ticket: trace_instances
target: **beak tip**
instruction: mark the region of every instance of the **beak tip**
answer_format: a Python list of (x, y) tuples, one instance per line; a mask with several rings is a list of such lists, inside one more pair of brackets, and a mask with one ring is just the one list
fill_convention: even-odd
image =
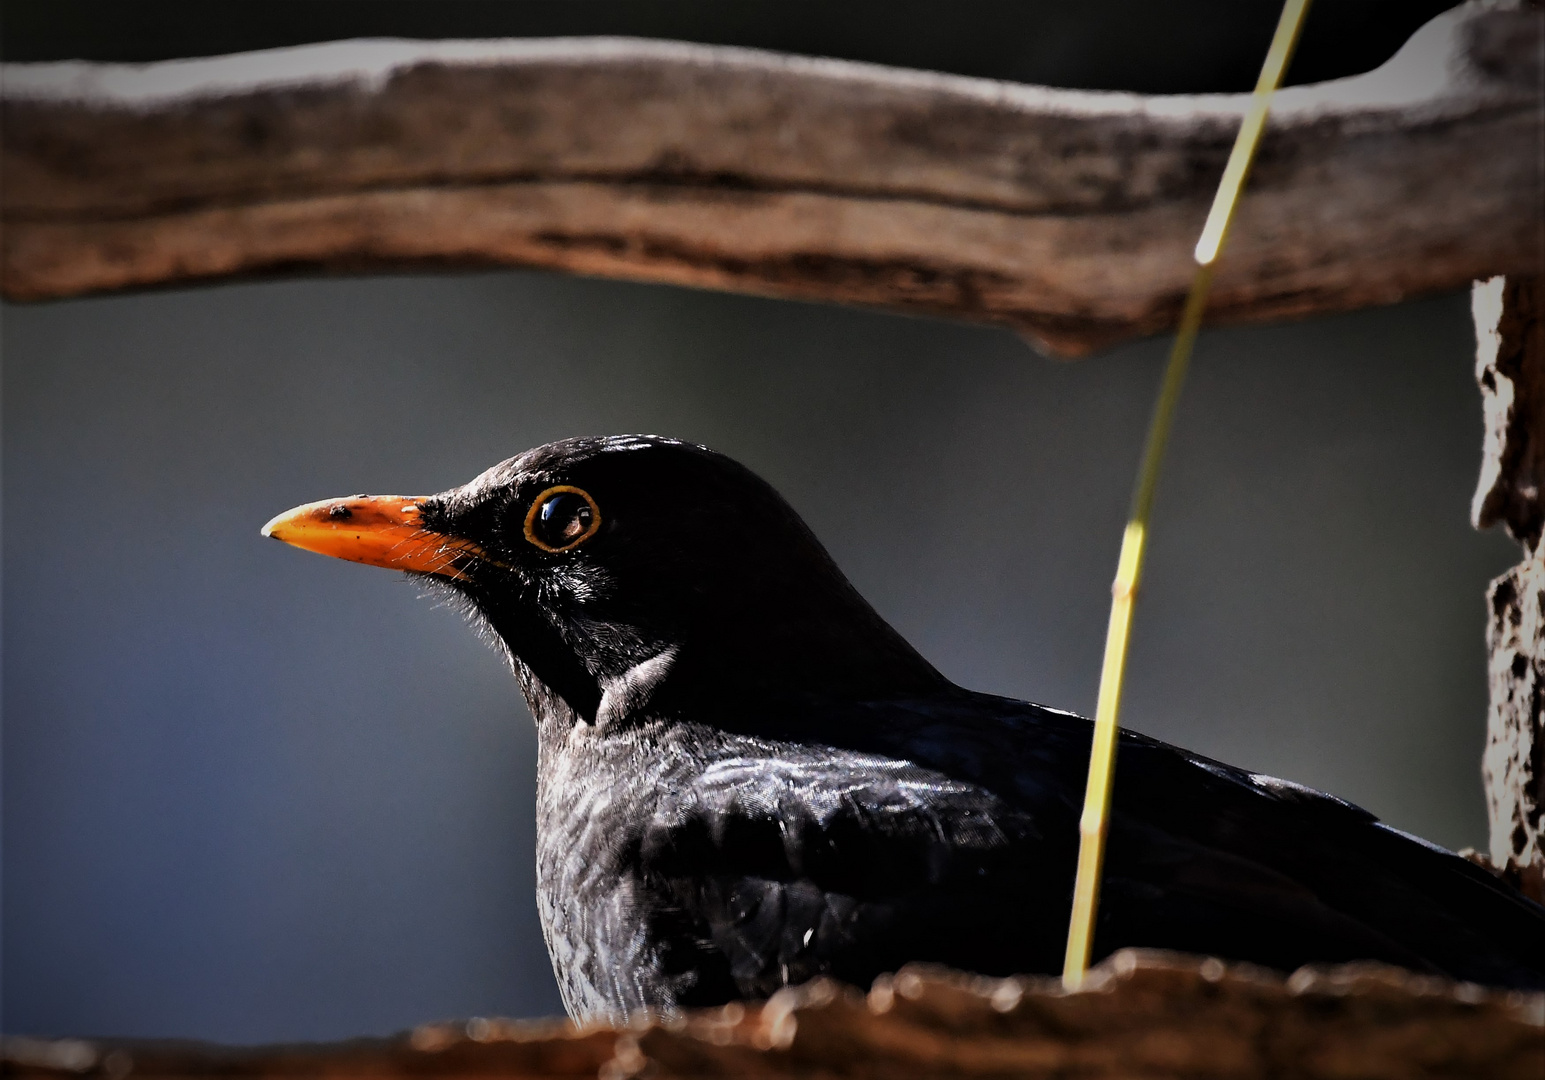
[(281, 514), (267, 522), (260, 530), (260, 535), (265, 538), (284, 539), (277, 532), (278, 528), (282, 523), (287, 514)]

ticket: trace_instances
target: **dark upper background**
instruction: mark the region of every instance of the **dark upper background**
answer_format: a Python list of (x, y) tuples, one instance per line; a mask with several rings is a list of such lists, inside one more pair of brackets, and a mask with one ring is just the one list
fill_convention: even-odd
[[(535, 917), (531, 861), (533, 738), (512, 680), (451, 612), (426, 605), (394, 575), (307, 556), (258, 539), (258, 525), (293, 502), (359, 490), (413, 493), (441, 489), (526, 446), (570, 434), (648, 430), (704, 441), (742, 459), (783, 489), (878, 608), (958, 682), (1086, 711), (1092, 708), (1118, 530), (1165, 343), (1138, 342), (1072, 366), (1043, 360), (1004, 331), (862, 311), (515, 272), (253, 283), (4, 308), (4, 1029), (8, 1031), (276, 1040), (382, 1032), (436, 1017), (559, 1010)], [(1138, 613), (1127, 721), (1212, 755), (1330, 789), (1447, 846), (1485, 843), (1478, 765), (1485, 706), (1482, 587), (1516, 557), (1505, 537), (1472, 533), (1465, 521), (1481, 440), (1467, 297), (1453, 294), (1348, 316), (1204, 334), (1162, 489), (1146, 600)], [(584, 2), (4, 2), (0, 46), (6, 60), (158, 60), (358, 36), (444, 37), (627, 34), (749, 45), (1068, 86), (1176, 93), (1249, 89), (1277, 14), (1275, 2)], [(1442, 5), (1319, 0), (1291, 79), (1314, 82), (1375, 67)]]
[[(423, 38), (589, 35), (633, 35), (755, 47), (1069, 87), (1165, 93), (1246, 90), (1252, 88), (1281, 7), (1273, 0), (1079, 0), (713, 0), (223, 0), (219, 3), (155, 0), (7, 0), (0, 7), (0, 55), (15, 62), (72, 59), (143, 62), (367, 36)], [(1361, 72), (1387, 59), (1420, 25), (1453, 4), (1431, 0), (1319, 0), (1306, 27), (1288, 82), (1312, 82)]]

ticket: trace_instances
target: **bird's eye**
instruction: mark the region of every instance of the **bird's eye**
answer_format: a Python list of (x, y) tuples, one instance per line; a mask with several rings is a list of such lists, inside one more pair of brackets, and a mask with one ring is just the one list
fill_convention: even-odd
[(577, 487), (559, 485), (544, 490), (533, 502), (524, 522), (524, 535), (529, 542), (542, 550), (555, 553), (572, 549), (593, 535), (600, 528), (601, 518), (596, 502), (588, 493)]

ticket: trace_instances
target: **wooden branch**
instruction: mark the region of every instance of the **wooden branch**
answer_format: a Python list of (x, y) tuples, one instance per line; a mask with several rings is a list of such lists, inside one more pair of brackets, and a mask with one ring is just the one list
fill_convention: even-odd
[(1006, 1077), (1081, 1080), (1291, 1077), (1370, 1080), (1450, 1077), (1468, 1080), (1537, 1080), (1545, 1046), (1545, 994), (1493, 992), (1371, 964), (1302, 970), (1287, 979), (1258, 969), (1173, 954), (1126, 951), (1095, 968), (1086, 989), (1070, 994), (1049, 978), (987, 979), (917, 965), (878, 980), (867, 996), (825, 979), (779, 992), (764, 1005), (732, 1005), (661, 1023), (575, 1029), (566, 1023), (483, 1020), (423, 1027), (402, 1038), (312, 1046), (239, 1050), (196, 1044), (94, 1043), (77, 1040), (7, 1039), (5, 1072), (21, 1080), (61, 1080), (77, 1076), (186, 1078), (377, 1077), (627, 1078), (632, 1077)]
[(1481, 388), (1486, 425), (1481, 476), (1473, 506), (1474, 523), (1479, 529), (1501, 523), (1525, 548), (1525, 560), (1492, 583), (1487, 593), (1490, 702), (1487, 745), (1482, 759), (1490, 823), (1489, 862), (1537, 902), (1545, 903), (1545, 552), (1540, 543), (1545, 520), (1545, 323), (1545, 277), (1500, 278), (1476, 283), (1472, 298), (1477, 331), (1477, 378)]
[[(739, 49), (625, 39), (555, 39), (495, 42), (348, 42), (140, 67), (79, 64), (10, 65), (4, 71), (0, 289), (17, 301), (281, 271), (521, 265), (782, 296), (867, 304), (1005, 323), (1068, 356), (1167, 327), (1177, 314), (1191, 269), (1189, 254), (1244, 106), (1244, 96), (1169, 97), (1073, 92)], [(1529, 272), (1536, 257), (1528, 224), (1541, 218), (1539, 13), (1471, 3), (1431, 22), (1388, 65), (1361, 77), (1283, 91), (1212, 296), (1216, 319), (1263, 320), (1384, 303), (1496, 273)]]

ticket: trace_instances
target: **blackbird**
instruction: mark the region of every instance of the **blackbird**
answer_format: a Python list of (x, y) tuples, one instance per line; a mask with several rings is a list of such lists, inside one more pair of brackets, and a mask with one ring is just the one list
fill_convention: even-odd
[[(708, 449), (652, 435), (567, 439), (514, 456), (460, 487), (422, 498), (359, 496), (308, 504), (273, 519), (263, 534), (312, 551), (427, 576), (451, 590), (506, 655), (538, 727), (537, 872), (539, 913), (563, 1000), (574, 1019), (618, 1019), (643, 1008), (666, 1012), (757, 997), (823, 973), (860, 986), (910, 960), (999, 975), (1060, 970), (1068, 921), (1092, 724), (1073, 713), (963, 689), (944, 678), (865, 602), (790, 506), (752, 471)], [(1545, 910), (1467, 860), (1381, 823), (1356, 805), (1293, 783), (1238, 769), (1130, 731), (1122, 732), (1094, 956), (1137, 945), (1213, 955), (1289, 970), (1306, 963), (1372, 959), (1464, 980), (1509, 987), (1545, 987)]]

